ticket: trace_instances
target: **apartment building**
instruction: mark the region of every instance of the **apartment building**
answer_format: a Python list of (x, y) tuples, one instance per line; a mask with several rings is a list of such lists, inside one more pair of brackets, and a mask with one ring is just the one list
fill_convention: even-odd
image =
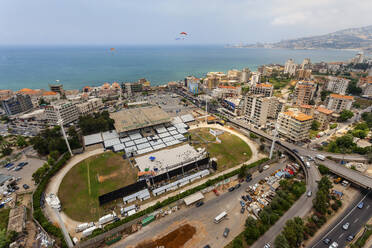
[(61, 95), (64, 95), (64, 91), (63, 86), (62, 84), (50, 84), (49, 86), (51, 91), (57, 93)]
[(292, 109), (285, 112), (281, 112), (278, 117), (278, 131), (280, 135), (286, 138), (291, 141), (295, 142), (299, 142), (308, 139), (309, 133), (313, 119), (314, 118), (301, 112), (296, 109)]
[(298, 70), (297, 71), (297, 78), (301, 80), (308, 80), (310, 79), (312, 74), (312, 70), (308, 69), (300, 69)]
[(58, 101), (51, 104), (52, 105), (45, 106), (45, 115), (47, 120), (50, 125), (58, 125), (58, 123), (59, 115), (62, 120), (63, 125), (65, 125), (75, 121), (78, 120), (79, 116), (78, 109), (74, 103), (66, 101)]
[(303, 104), (298, 107), (300, 112), (301, 112), (307, 115), (313, 116), (314, 110), (314, 106), (312, 105)]
[(334, 93), (341, 94), (345, 94), (350, 80), (344, 78), (338, 77), (329, 76), (328, 79), (328, 81), (326, 85), (326, 90), (330, 91)]
[(351, 96), (336, 94), (331, 94), (328, 98), (327, 109), (332, 110), (336, 112), (340, 112), (344, 110), (350, 110), (352, 106), (353, 100), (354, 102), (354, 98), (355, 97)]
[(76, 105), (79, 115), (86, 115), (91, 114), (95, 112), (97, 112), (104, 106), (101, 98), (93, 98), (81, 103), (77, 104)]
[(363, 95), (368, 96), (372, 96), (372, 76), (368, 76), (366, 77), (362, 77), (359, 79), (358, 86), (359, 87), (363, 90)]
[(294, 61), (293, 59), (289, 59), (285, 64), (284, 70), (284, 74), (288, 74), (290, 76), (295, 76), (297, 67), (297, 65)]
[(249, 94), (244, 97), (244, 104), (242, 114), (246, 120), (256, 125), (261, 126), (266, 126), (268, 118), (276, 119), (280, 111), (282, 111), (283, 106), (284, 102), (275, 97), (267, 97), (261, 94), (257, 95)]
[(134, 94), (132, 93), (142, 92), (143, 88), (143, 84), (142, 84), (139, 82), (125, 82), (127, 83), (122, 83), (122, 88), (123, 94), (124, 92), (127, 96), (131, 96)]
[(17, 93), (16, 95), (8, 98), (1, 101), (1, 104), (7, 115), (13, 115), (21, 113), (32, 109), (33, 107), (32, 101), (30, 96)]
[(310, 81), (298, 81), (295, 88), (294, 93), (293, 103), (296, 105), (298, 105), (309, 104), (311, 99), (313, 98), (316, 87), (314, 83)]
[(261, 83), (261, 84), (252, 85), (250, 88), (249, 92), (254, 95), (264, 95), (266, 97), (271, 97), (273, 94), (274, 88), (272, 84), (265, 83)]
[(241, 94), (241, 87), (219, 85), (217, 88), (212, 91), (212, 96), (216, 98), (234, 97), (240, 96)]
[(327, 129), (330, 121), (331, 121), (332, 117), (333, 111), (323, 107), (320, 106), (316, 108), (314, 112), (314, 117), (320, 124), (320, 129), (323, 130)]

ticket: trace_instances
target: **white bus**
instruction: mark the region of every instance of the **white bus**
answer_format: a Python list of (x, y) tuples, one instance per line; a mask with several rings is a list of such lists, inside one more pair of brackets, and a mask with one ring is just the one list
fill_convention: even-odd
[(214, 223), (218, 224), (220, 222), (224, 219), (227, 215), (226, 211), (223, 211), (223, 212), (218, 215), (218, 216), (214, 218)]

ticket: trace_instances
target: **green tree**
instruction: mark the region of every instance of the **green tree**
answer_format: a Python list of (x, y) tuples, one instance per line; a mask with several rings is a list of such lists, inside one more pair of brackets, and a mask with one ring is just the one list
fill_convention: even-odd
[(339, 120), (340, 122), (344, 122), (353, 117), (353, 115), (354, 115), (352, 111), (348, 110), (343, 110), (340, 114)]
[(27, 146), (27, 143), (24, 137), (19, 135), (17, 138), (17, 141), (16, 142), (18, 147), (23, 148)]
[(290, 246), (287, 240), (283, 234), (278, 235), (275, 239), (274, 244), (275, 248), (290, 248)]
[(291, 248), (292, 247), (299, 247), (304, 238), (304, 224), (301, 218), (300, 217), (296, 217), (293, 219), (291, 219), (287, 221), (282, 232), (283, 235), (288, 242)]
[(319, 164), (318, 167), (319, 172), (323, 175), (325, 175), (329, 173), (329, 169), (325, 166), (323, 164)]
[(244, 232), (244, 237), (247, 243), (248, 244), (250, 245), (254, 243), (260, 235), (260, 232), (258, 228), (257, 222), (254, 218), (250, 217), (248, 217), (245, 224), (246, 228)]
[(3, 230), (0, 230), (0, 248), (4, 248), (8, 247), (9, 243), (8, 238), (6, 234), (6, 230), (5, 229), (1, 229)]
[(362, 89), (361, 88), (357, 86), (357, 82), (353, 80), (353, 81), (350, 82), (347, 89), (347, 93), (351, 94), (352, 95), (360, 95), (362, 93)]
[(239, 236), (234, 239), (232, 244), (233, 248), (243, 248), (243, 243), (240, 236)]
[(320, 125), (320, 124), (317, 120), (313, 120), (312, 124), (311, 125), (311, 129), (315, 131), (317, 131), (319, 129)]

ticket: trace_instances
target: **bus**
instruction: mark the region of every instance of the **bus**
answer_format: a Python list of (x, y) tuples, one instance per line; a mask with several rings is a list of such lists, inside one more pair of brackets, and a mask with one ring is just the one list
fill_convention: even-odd
[(224, 219), (227, 215), (226, 211), (223, 211), (223, 212), (218, 215), (218, 216), (214, 218), (214, 223), (218, 224), (219, 223)]

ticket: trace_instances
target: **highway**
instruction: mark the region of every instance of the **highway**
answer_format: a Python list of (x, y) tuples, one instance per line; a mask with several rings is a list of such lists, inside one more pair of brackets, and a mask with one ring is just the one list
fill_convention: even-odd
[[(329, 247), (330, 244), (326, 244), (322, 241), (326, 238), (330, 238), (331, 242), (338, 242), (339, 248), (344, 247), (349, 243), (346, 239), (349, 235), (356, 235), (370, 218), (372, 217), (372, 195), (371, 191), (367, 196), (365, 191), (364, 195), (361, 193), (357, 198), (345, 211), (346, 215), (342, 215), (335, 221), (333, 225), (329, 226), (329, 228), (320, 235), (321, 238), (317, 241), (312, 243), (307, 247), (316, 248), (322, 248)], [(364, 202), (364, 207), (361, 209), (357, 208), (358, 202)], [(341, 227), (348, 222), (350, 223), (348, 230), (345, 230)]]
[[(321, 163), (330, 169), (330, 171), (358, 185), (368, 189), (372, 189), (372, 178), (371, 178), (356, 171), (345, 167), (338, 164), (329, 159), (325, 159), (325, 161), (318, 160), (317, 163)], [(296, 149), (300, 155), (304, 156), (309, 155), (314, 157), (318, 154), (323, 154), (323, 152), (310, 150), (284, 141), (280, 141), (280, 144), (284, 147), (292, 150)], [(262, 137), (272, 141), (272, 136), (260, 130), (251, 127), (246, 123), (242, 121), (235, 120), (231, 119), (230, 122), (241, 127), (251, 131)], [(350, 156), (357, 156), (355, 155), (345, 155), (345, 157)], [(324, 152), (324, 156), (328, 156), (328, 154)]]

